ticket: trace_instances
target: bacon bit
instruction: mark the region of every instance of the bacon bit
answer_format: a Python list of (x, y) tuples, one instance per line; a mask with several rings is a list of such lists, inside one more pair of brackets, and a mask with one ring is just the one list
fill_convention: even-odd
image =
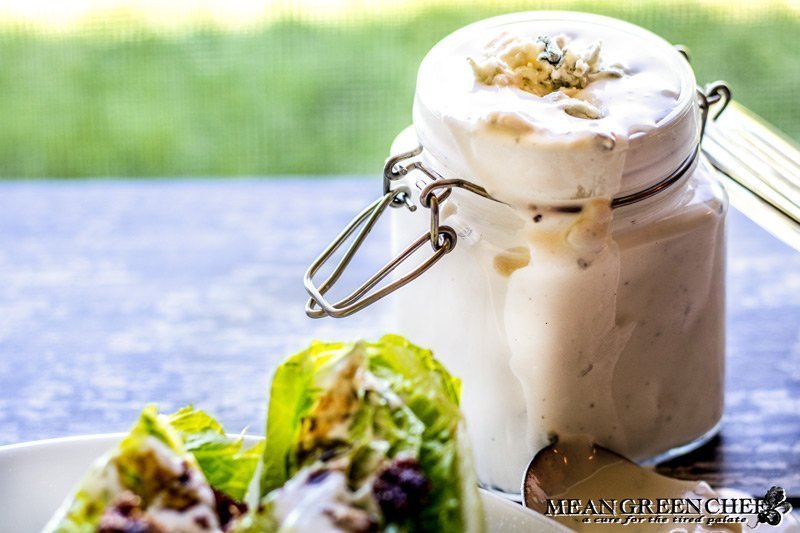
[(149, 520), (143, 513), (141, 498), (126, 490), (114, 499), (104, 513), (98, 526), (98, 533), (166, 533), (160, 527)]
[(219, 519), (220, 525), (224, 530), (227, 525), (240, 516), (246, 513), (248, 508), (246, 503), (235, 500), (226, 494), (222, 492), (212, 488), (215, 496), (216, 506), (216, 511)]

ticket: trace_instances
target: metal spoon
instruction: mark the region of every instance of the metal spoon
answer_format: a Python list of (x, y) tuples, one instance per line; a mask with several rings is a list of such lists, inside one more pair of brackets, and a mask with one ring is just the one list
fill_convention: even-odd
[(546, 513), (548, 499), (552, 499), (565, 495), (570, 489), (592, 477), (603, 468), (615, 465), (630, 465), (640, 468), (628, 459), (608, 449), (593, 443), (587, 438), (577, 437), (556, 442), (539, 451), (528, 466), (524, 477), (522, 491), (524, 505), (541, 513)]
[[(651, 509), (641, 507), (641, 499), (653, 502), (660, 500), (706, 500), (712, 498), (742, 498), (749, 499), (749, 495), (728, 489), (714, 490), (703, 481), (683, 481), (660, 475), (631, 461), (623, 456), (596, 444), (585, 438), (571, 438), (560, 440), (537, 453), (525, 472), (522, 490), (524, 505), (574, 529), (595, 531), (616, 530), (622, 524), (635, 526), (629, 531), (670, 531), (677, 527), (685, 527), (691, 531), (695, 523), (676, 524), (675, 517), (698, 516), (672, 508), (659, 511), (655, 506)], [(584, 510), (590, 499), (598, 507), (597, 512), (575, 516), (565, 504), (570, 498), (579, 501)], [(768, 528), (775, 532), (800, 531), (800, 522), (790, 514), (783, 514), (780, 528)], [(714, 530), (725, 529), (741, 531), (746, 529), (745, 524), (719, 524)], [(747, 519), (747, 525), (753, 526), (758, 523), (758, 514), (754, 513), (738, 515)], [(667, 522), (650, 522), (652, 516), (666, 516)], [(634, 504), (626, 510), (618, 505), (626, 499)], [(625, 516), (636, 515), (645, 518), (639, 523)], [(608, 508), (602, 509), (602, 500), (608, 501)], [(610, 522), (619, 517), (622, 522)], [(584, 520), (589, 515), (590, 523)], [(600, 522), (607, 517), (609, 522)]]

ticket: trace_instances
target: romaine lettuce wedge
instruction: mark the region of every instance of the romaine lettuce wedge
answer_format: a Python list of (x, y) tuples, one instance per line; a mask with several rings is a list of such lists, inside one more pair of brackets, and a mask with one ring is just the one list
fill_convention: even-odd
[(222, 531), (228, 522), (245, 510), (241, 504), (260, 459), (262, 444), (244, 450), (243, 440), (226, 438), (220, 425), (204, 412), (187, 407), (171, 415), (160, 415), (154, 406), (148, 406), (142, 412), (137, 422), (116, 448), (99, 458), (45, 528), (45, 532), (70, 533), (122, 530), (126, 526), (142, 531)]
[[(388, 335), (375, 342), (339, 343), (314, 342), (309, 348), (287, 359), (276, 371), (271, 388), (261, 484), (262, 505), (244, 521), (241, 531), (256, 531), (268, 523), (284, 532), (324, 527), (348, 531), (364, 531), (377, 528), (388, 531), (479, 531), (483, 529), (482, 511), (459, 404), (460, 383), (436, 361), (430, 351), (417, 347), (400, 336)], [(317, 491), (313, 499), (305, 496), (308, 491)], [(366, 524), (364, 513), (374, 523)]]

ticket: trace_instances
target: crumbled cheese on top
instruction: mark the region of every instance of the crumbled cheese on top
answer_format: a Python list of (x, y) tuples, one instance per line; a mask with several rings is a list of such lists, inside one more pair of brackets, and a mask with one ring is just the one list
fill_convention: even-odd
[(563, 107), (565, 113), (582, 118), (600, 118), (601, 111), (591, 103), (574, 97), (578, 91), (597, 79), (622, 76), (624, 72), (620, 65), (603, 66), (600, 55), (601, 44), (598, 40), (583, 49), (569, 48), (566, 36), (560, 35), (553, 38), (545, 36), (532, 39), (505, 33), (487, 44), (483, 59), (467, 58), (477, 81), (485, 85), (510, 86), (542, 97), (558, 91), (567, 97)]

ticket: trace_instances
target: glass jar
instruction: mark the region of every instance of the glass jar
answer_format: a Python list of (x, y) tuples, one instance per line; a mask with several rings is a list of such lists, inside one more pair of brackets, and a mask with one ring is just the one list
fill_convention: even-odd
[[(435, 255), (419, 268), (401, 277), (370, 301), (394, 292), (395, 330), (432, 351), (463, 382), (462, 404), (481, 482), (487, 487), (512, 495), (519, 494), (523, 473), (536, 452), (560, 436), (583, 435), (636, 461), (685, 451), (714, 435), (723, 409), (724, 325), (725, 193), (699, 149), (709, 105), (720, 93), (698, 91), (692, 70), (680, 53), (658, 36), (630, 24), (600, 16), (565, 12), (529, 12), (494, 18), (463, 28), (436, 44), (419, 67), (412, 126), (396, 138), (385, 173), (385, 198), (360, 215), (364, 237), (387, 204), (392, 207), (392, 248), (400, 261), (429, 241)], [(397, 261), (341, 302), (350, 307), (398, 265)], [(311, 289), (310, 315), (338, 274), (336, 270), (317, 292)], [(341, 316), (353, 311), (323, 304), (329, 315)]]
[[(687, 62), (664, 41), (636, 27), (600, 17), (573, 14), (531, 13), (493, 19), (461, 30), (437, 45), (420, 66), (413, 127), (399, 136), (391, 150), (394, 155), (423, 145), (418, 160), (444, 178), (462, 178), (482, 186), (503, 204), (456, 188), (441, 208), (441, 223), (455, 229), (459, 243), (441, 263), (395, 294), (396, 331), (431, 349), (449, 370), (463, 380), (462, 402), (482, 484), (510, 493), (519, 493), (522, 473), (536, 452), (560, 434), (589, 434), (600, 444), (638, 461), (659, 456), (710, 436), (718, 425), (723, 409), (725, 212), (728, 203), (711, 167), (700, 155), (674, 184), (647, 198), (609, 210), (609, 196), (620, 198), (659, 184), (697, 149), (702, 121), (694, 77)], [(465, 42), (484, 42), (497, 30), (545, 33), (576, 31), (591, 34), (607, 40), (635, 35), (643, 58), (668, 64), (680, 89), (672, 109), (652, 127), (630, 137), (625, 148), (619, 140), (608, 158), (598, 158), (571, 139), (559, 144), (560, 132), (520, 145), (513, 122), (505, 133), (459, 130), (447, 103), (446, 64)], [(398, 252), (428, 227), (427, 217), (395, 208), (392, 227), (393, 251)], [(418, 174), (411, 172), (403, 179), (419, 205)], [(617, 179), (596, 175), (599, 168), (622, 175)], [(573, 179), (552, 180), (560, 167)], [(563, 163), (572, 148), (579, 165)], [(507, 181), (505, 172), (529, 175)], [(535, 172), (526, 172), (527, 164), (539, 164)]]
[[(707, 163), (703, 161), (675, 187), (650, 199), (614, 210), (610, 250), (586, 266), (579, 258), (550, 253), (549, 246), (560, 246), (564, 230), (540, 233), (520, 212), (456, 190), (448, 201), (443, 222), (456, 229), (459, 245), (437, 266), (393, 295), (396, 331), (431, 349), (452, 373), (463, 380), (462, 401), (481, 483), (505, 493), (518, 494), (523, 471), (536, 452), (560, 435), (589, 434), (600, 444), (636, 460), (679, 454), (702, 444), (715, 433), (723, 408), (724, 332), (724, 221), (728, 200)], [(396, 253), (425, 229), (425, 221), (397, 209), (392, 225), (393, 249)], [(559, 213), (561, 227), (573, 224), (581, 215)]]

